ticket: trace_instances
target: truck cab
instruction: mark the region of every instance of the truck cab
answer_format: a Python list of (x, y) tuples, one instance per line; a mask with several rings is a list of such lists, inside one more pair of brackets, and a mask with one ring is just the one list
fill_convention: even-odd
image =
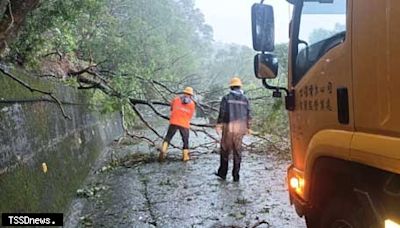
[(254, 63), (256, 77), (261, 79), (266, 88), (274, 91), (275, 96), (285, 95), (286, 108), (289, 112), (292, 163), (288, 168), (288, 184), (290, 201), (294, 206), (299, 216), (305, 216), (307, 227), (400, 227), (400, 0), (288, 0), (292, 7), (292, 18), (289, 27), (290, 35), (288, 67), (288, 85), (284, 88), (269, 85), (268, 81), (277, 77), (278, 61), (274, 53), (274, 14), (272, 6), (261, 3), (252, 5), (253, 48), (261, 53), (256, 55)]

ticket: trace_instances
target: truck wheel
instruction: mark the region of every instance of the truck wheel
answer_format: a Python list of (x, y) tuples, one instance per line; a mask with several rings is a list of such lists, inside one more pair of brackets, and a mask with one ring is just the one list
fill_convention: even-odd
[(350, 198), (340, 197), (335, 197), (327, 203), (325, 209), (322, 211), (320, 227), (327, 228), (363, 228), (370, 227), (370, 223), (368, 221), (368, 217), (365, 211), (356, 199), (355, 197)]

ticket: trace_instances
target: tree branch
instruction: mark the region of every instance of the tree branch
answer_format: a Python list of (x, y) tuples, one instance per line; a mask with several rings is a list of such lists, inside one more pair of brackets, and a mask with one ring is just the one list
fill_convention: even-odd
[(56, 50), (56, 51), (48, 53), (42, 56), (43, 58), (53, 55), (57, 55), (59, 57), (59, 61), (61, 61), (63, 57), (63, 54), (58, 50)]
[(11, 29), (14, 24), (14, 17), (12, 11), (12, 7), (11, 2), (12, 1), (8, 0), (8, 11), (11, 19), (10, 23), (7, 28), (4, 32), (5, 35), (10, 29)]
[[(154, 105), (166, 106), (166, 107), (171, 105), (166, 101), (152, 101), (134, 98), (124, 95), (112, 88), (107, 81), (100, 77), (100, 73), (107, 73), (111, 75), (118, 75), (111, 71), (99, 71), (99, 73), (93, 73), (92, 67), (96, 65), (92, 65), (77, 72), (72, 72), (71, 75), (76, 75), (79, 83), (87, 84), (89, 86), (80, 86), (81, 89), (87, 89), (96, 88), (111, 96), (128, 99), (131, 107), (134, 112), (139, 118), (142, 123), (160, 139), (163, 139), (163, 136), (147, 122), (136, 106), (139, 105), (144, 105), (150, 108), (154, 114), (163, 119), (169, 120), (169, 117), (160, 112)], [(190, 128), (195, 134), (202, 133), (213, 141), (202, 145), (209, 148), (209, 145), (218, 143), (220, 140), (207, 131), (205, 128), (213, 128), (216, 126), (212, 124), (207, 124), (191, 123), (191, 127), (198, 127), (196, 128)], [(136, 75), (125, 74), (122, 76), (131, 76), (142, 81), (148, 82), (154, 87), (159, 86), (170, 94), (175, 95), (179, 94), (178, 92), (174, 91), (168, 86), (162, 82), (153, 79), (149, 79)], [(204, 104), (195, 100), (197, 106), (202, 110), (205, 108), (212, 111), (219, 112), (218, 108), (215, 107), (214, 103), (219, 103), (219, 101), (210, 101), (209, 104)], [(147, 137), (134, 134), (126, 130), (127, 135), (133, 138), (144, 140), (152, 146), (156, 145), (155, 141)], [(254, 136), (258, 138), (267, 141), (278, 151), (282, 151), (282, 149), (277, 147), (270, 139), (257, 135)], [(252, 100), (258, 100), (266, 97), (256, 97), (248, 99)], [(255, 145), (244, 145), (251, 150)], [(84, 76), (83, 73), (87, 73), (93, 77)], [(170, 145), (175, 148), (179, 148), (176, 145)], [(193, 148), (198, 148), (203, 147), (199, 145)]]
[(37, 92), (48, 96), (55, 101), (61, 111), (64, 118), (71, 120), (71, 117), (66, 114), (63, 106), (60, 100), (51, 92), (46, 91), (42, 90), (32, 87), (28, 84), (15, 76), (9, 73), (5, 68), (1, 67), (0, 68), (0, 72), (1, 72), (24, 87), (28, 89), (32, 92)]

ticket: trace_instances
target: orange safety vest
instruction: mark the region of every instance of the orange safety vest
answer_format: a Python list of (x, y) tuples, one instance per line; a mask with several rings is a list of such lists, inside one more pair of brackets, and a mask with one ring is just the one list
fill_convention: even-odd
[(181, 97), (177, 95), (171, 102), (171, 107), (170, 124), (180, 126), (186, 128), (190, 128), (190, 121), (195, 111), (195, 105), (193, 101), (192, 100), (187, 104), (182, 103)]

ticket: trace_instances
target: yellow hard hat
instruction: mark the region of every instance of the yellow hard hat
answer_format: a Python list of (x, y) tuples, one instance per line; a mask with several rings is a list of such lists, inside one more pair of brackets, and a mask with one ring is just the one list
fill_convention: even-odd
[(183, 93), (188, 94), (192, 96), (193, 94), (193, 88), (191, 87), (186, 87), (183, 92)]
[(230, 81), (230, 85), (228, 86), (232, 87), (234, 86), (238, 86), (242, 87), (242, 83), (240, 78), (238, 77), (233, 77)]

